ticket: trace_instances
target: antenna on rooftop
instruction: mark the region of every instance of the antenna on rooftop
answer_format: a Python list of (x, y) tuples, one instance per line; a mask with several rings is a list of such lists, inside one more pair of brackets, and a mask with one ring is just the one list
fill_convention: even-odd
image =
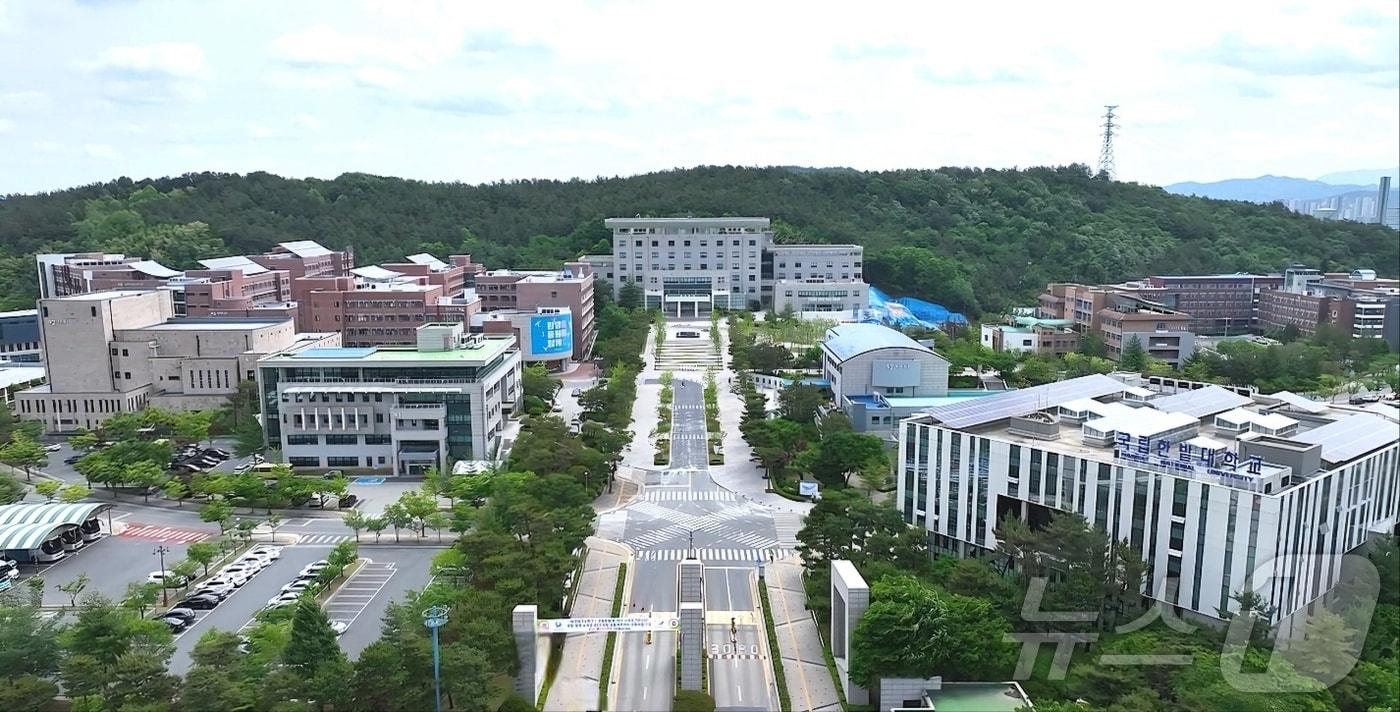
[(1105, 105), (1104, 123), (1100, 125), (1103, 129), (1102, 142), (1098, 170), (1100, 174), (1104, 175), (1110, 180), (1114, 179), (1116, 171), (1114, 161), (1113, 141), (1114, 131), (1119, 126), (1115, 122), (1117, 105)]

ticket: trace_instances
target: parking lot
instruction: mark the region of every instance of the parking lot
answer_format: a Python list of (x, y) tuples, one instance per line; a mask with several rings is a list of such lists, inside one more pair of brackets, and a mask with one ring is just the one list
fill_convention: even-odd
[(21, 566), (22, 580), (38, 575), (45, 583), (43, 602), (46, 606), (68, 605), (71, 597), (58, 590), (58, 586), (66, 584), (85, 574), (89, 580), (80, 597), (96, 593), (113, 600), (124, 598), (128, 584), (135, 582), (144, 582), (149, 573), (160, 569), (160, 561), (155, 552), (158, 545), (167, 548), (165, 558), (166, 568), (183, 559), (189, 541), (179, 541), (181, 530), (165, 529), (171, 536), (166, 539), (155, 539), (132, 536), (108, 536), (93, 543), (55, 563), (43, 565), (37, 568), (27, 564)]
[[(350, 578), (326, 603), (329, 619), (344, 621), (350, 626), (341, 638), (342, 647), (352, 659), (379, 636), (381, 617), (390, 600), (400, 600), (408, 589), (421, 589), (429, 580), (429, 567), (435, 549), (377, 547), (361, 555), (374, 559)], [(255, 574), (242, 586), (211, 610), (196, 612), (195, 622), (176, 636), (171, 671), (182, 675), (190, 665), (190, 654), (201, 636), (213, 629), (236, 632), (252, 625), (255, 617), (307, 564), (322, 559), (329, 553), (330, 547), (312, 546), (289, 546), (283, 548), (279, 559)]]

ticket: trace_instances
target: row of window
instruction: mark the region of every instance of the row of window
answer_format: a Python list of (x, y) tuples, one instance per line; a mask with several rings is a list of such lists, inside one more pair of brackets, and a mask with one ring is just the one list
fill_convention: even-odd
[[(322, 459), (318, 457), (297, 456), (299, 457), (287, 457), (288, 464), (295, 468), (313, 468), (322, 467)], [(360, 467), (360, 458), (339, 456), (326, 457), (324, 467), (345, 467), (349, 468)], [(382, 456), (367, 456), (362, 459), (364, 468), (386, 465), (386, 458)]]
[(289, 434), (284, 437), (285, 445), (289, 446), (302, 445), (359, 445), (363, 436), (363, 445), (389, 445), (392, 441), (391, 436), (386, 434), (369, 434), (362, 436), (350, 434), (326, 434), (323, 441), (322, 436), (311, 434)]
[[(726, 246), (726, 241), (722, 239), (715, 239), (714, 247), (722, 247)], [(620, 249), (627, 246), (627, 240), (619, 238), (617, 245)], [(706, 247), (710, 244), (708, 240), (703, 239), (697, 241), (699, 247)], [(676, 240), (668, 238), (666, 247), (676, 247)], [(634, 240), (634, 246), (639, 248), (644, 247), (644, 240)], [(692, 246), (692, 241), (688, 239), (682, 240), (682, 247), (688, 247)], [(731, 246), (736, 247), (741, 246), (741, 240), (734, 239)], [(749, 239), (748, 246), (753, 247), (757, 245), (757, 240)], [(651, 247), (659, 247), (659, 240), (651, 240)]]

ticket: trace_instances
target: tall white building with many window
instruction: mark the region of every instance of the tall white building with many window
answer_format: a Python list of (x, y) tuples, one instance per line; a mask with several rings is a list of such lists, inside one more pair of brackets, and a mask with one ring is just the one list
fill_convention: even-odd
[(862, 247), (855, 245), (774, 245), (769, 219), (752, 217), (712, 218), (637, 218), (608, 218), (604, 224), (613, 231), (613, 254), (585, 256), (580, 260), (592, 264), (597, 274), (612, 283), (615, 297), (626, 284), (635, 284), (643, 290), (645, 306), (683, 317), (705, 316), (713, 309), (792, 308), (797, 311), (848, 311), (866, 308), (869, 299), (862, 277)]
[(421, 474), (430, 466), (446, 472), (456, 461), (491, 460), (498, 454), (504, 424), (520, 395), (521, 358), (513, 335), (466, 334), (460, 322), (426, 324), (418, 328), (416, 347), (299, 348), (270, 355), (258, 362), (258, 382), (263, 401), (265, 437), (294, 468), (311, 470), (340, 469), (354, 473)]
[(898, 503), (907, 522), (926, 529), (934, 550), (961, 555), (996, 555), (998, 522), (1012, 516), (1041, 527), (1056, 512), (1074, 512), (1139, 550), (1148, 564), (1145, 596), (1212, 619), (1238, 606), (1230, 596), (1251, 587), (1285, 620), (1338, 584), (1340, 556), (1361, 546), (1371, 533), (1394, 530), (1400, 505), (1400, 426), (1393, 415), (1319, 403), (1288, 393), (1248, 397), (1215, 386), (1169, 395), (1151, 393), (1105, 376), (1095, 375), (930, 409), (900, 423)]

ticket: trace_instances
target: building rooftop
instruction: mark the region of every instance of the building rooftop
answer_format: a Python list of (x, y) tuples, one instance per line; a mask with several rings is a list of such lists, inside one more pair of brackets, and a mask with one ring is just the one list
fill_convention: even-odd
[(136, 290), (107, 290), (102, 291), (56, 297), (54, 299), (62, 300), (83, 301), (103, 301), (154, 293), (150, 291)]
[(245, 256), (232, 256), (200, 260), (200, 264), (211, 270), (229, 270), (240, 271), (247, 275), (254, 275), (271, 271)]
[(12, 318), (33, 317), (37, 317), (38, 311), (37, 309), (25, 309), (23, 310), (16, 310), (0, 312), (0, 318)]
[(376, 265), (371, 265), (367, 266), (359, 267), (349, 270), (353, 274), (370, 280), (383, 281), (392, 280), (402, 278), (406, 276), (401, 273), (392, 271)]
[(386, 362), (455, 362), (464, 364), (489, 361), (510, 348), (514, 343), (514, 336), (494, 338), (489, 336), (468, 347), (439, 351), (421, 351), (415, 347), (402, 346), (354, 347), (313, 347), (290, 353), (285, 351), (267, 356), (262, 362), (285, 362), (298, 365), (306, 361), (329, 361), (371, 364)]
[(605, 226), (609, 228), (630, 227), (672, 227), (688, 225), (699, 226), (753, 228), (767, 229), (770, 225), (769, 218), (751, 217), (736, 217), (702, 218), (693, 217), (679, 218), (666, 218), (637, 217), (633, 218), (605, 218)]
[(828, 329), (822, 348), (827, 351), (839, 361), (845, 361), (865, 353), (886, 348), (905, 348), (920, 351), (942, 359), (938, 354), (900, 331), (876, 324), (853, 323), (835, 326)]
[(971, 682), (944, 682), (939, 689), (929, 689), (924, 692), (930, 703), (932, 712), (1016, 712), (1020, 710), (1030, 708), (1031, 702), (1017, 683)]
[(238, 331), (274, 327), (286, 324), (291, 321), (290, 317), (279, 319), (271, 319), (252, 317), (208, 317), (204, 318), (181, 318), (171, 319), (164, 322), (134, 329), (131, 331)]
[(182, 272), (168, 268), (153, 260), (140, 260), (128, 264), (132, 269), (152, 277), (162, 279), (178, 276), (183, 274)]
[(808, 249), (833, 248), (840, 249), (859, 250), (864, 249), (859, 245), (844, 243), (790, 243), (786, 244), (774, 244), (769, 247), (773, 250), (796, 249)]
[(445, 271), (452, 266), (429, 253), (419, 253), (405, 257), (410, 263), (428, 266), (435, 271)]
[(306, 241), (279, 242), (278, 246), (284, 250), (299, 257), (305, 258), (321, 256), (332, 254), (332, 251), (326, 248), (315, 241), (305, 240)]
[(20, 384), (46, 378), (46, 368), (41, 365), (5, 365), (0, 367), (0, 389), (7, 388)]

